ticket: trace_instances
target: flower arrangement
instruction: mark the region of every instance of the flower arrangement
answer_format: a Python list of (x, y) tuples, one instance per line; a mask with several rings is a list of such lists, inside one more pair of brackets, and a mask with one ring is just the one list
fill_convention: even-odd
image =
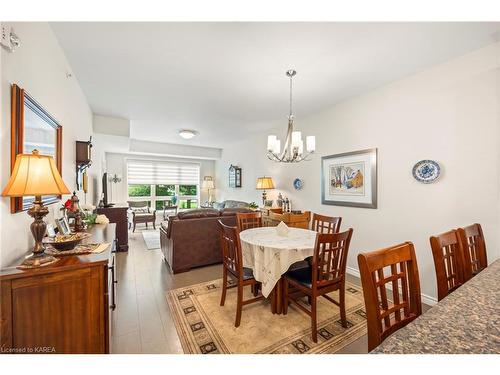
[(61, 207), (61, 211), (63, 209), (67, 210), (72, 211), (72, 200), (70, 199), (66, 199), (68, 200), (64, 203), (62, 209)]
[(101, 215), (96, 215), (95, 222), (97, 224), (108, 224), (110, 222), (108, 218), (103, 214), (99, 214)]
[(84, 218), (83, 219), (86, 224), (92, 224), (96, 223), (96, 219), (98, 215), (94, 213), (95, 208), (97, 208), (93, 205), (89, 204), (82, 204), (81, 207), (84, 214)]

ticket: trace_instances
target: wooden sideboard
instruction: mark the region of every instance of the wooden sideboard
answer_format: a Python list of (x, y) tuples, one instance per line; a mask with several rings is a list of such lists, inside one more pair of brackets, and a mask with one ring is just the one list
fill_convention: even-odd
[(127, 204), (117, 204), (111, 207), (98, 207), (96, 210), (97, 214), (104, 214), (110, 221), (110, 223), (116, 223), (117, 251), (128, 251), (128, 217), (127, 213), (129, 208)]
[(98, 254), (78, 255), (70, 255), (62, 257), (54, 264), (44, 267), (28, 270), (20, 270), (15, 267), (20, 261), (11, 267), (0, 270), (0, 353), (110, 353), (110, 310), (114, 309), (115, 301), (115, 266), (114, 253), (116, 224), (98, 224), (90, 227), (88, 231), (93, 235), (85, 241), (90, 243), (105, 242), (110, 244), (104, 252)]
[(263, 225), (266, 226), (277, 226), (282, 220), (288, 227), (295, 227), (305, 229), (310, 229), (311, 212), (307, 211), (300, 213), (291, 213), (289, 212), (283, 213), (282, 209), (276, 208), (269, 208), (265, 207), (260, 209), (262, 211)]

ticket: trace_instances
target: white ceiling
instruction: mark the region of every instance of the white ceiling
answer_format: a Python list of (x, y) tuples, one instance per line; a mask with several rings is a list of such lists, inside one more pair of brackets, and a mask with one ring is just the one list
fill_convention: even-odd
[[(300, 117), (345, 99), (367, 91), (498, 40), (500, 23), (51, 23), (52, 27), (64, 50), (94, 113), (131, 119), (131, 137), (144, 140), (221, 147), (227, 142), (264, 130), (269, 122), (282, 119), (285, 130), (288, 110), (288, 81), (284, 71), (294, 67), (298, 72), (294, 82), (294, 111), (299, 124)], [(199, 136), (189, 141), (182, 140), (176, 133), (181, 127), (199, 130)]]

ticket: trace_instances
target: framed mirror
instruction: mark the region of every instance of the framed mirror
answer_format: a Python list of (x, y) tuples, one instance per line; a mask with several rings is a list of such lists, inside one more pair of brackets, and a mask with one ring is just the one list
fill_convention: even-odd
[[(35, 149), (39, 150), (40, 154), (53, 156), (60, 174), (62, 171), (62, 126), (38, 103), (23, 89), (13, 83), (11, 90), (11, 172), (12, 172), (17, 154), (30, 153)], [(35, 197), (23, 197), (21, 198), (11, 198), (11, 213), (28, 210)], [(61, 196), (43, 196), (43, 201), (45, 205), (54, 203), (61, 199)]]

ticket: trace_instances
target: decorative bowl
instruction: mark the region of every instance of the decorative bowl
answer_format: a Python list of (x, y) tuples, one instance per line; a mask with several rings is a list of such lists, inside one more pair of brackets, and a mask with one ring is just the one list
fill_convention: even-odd
[(91, 237), (90, 233), (81, 232), (72, 233), (67, 235), (58, 235), (52, 238), (48, 237), (44, 237), (43, 243), (50, 245), (56, 249), (61, 251), (74, 249), (76, 245), (80, 243), (83, 239)]
[(438, 163), (432, 160), (421, 160), (414, 165), (412, 172), (414, 178), (418, 181), (424, 183), (431, 183), (435, 181), (439, 177), (440, 173), (440, 167)]

